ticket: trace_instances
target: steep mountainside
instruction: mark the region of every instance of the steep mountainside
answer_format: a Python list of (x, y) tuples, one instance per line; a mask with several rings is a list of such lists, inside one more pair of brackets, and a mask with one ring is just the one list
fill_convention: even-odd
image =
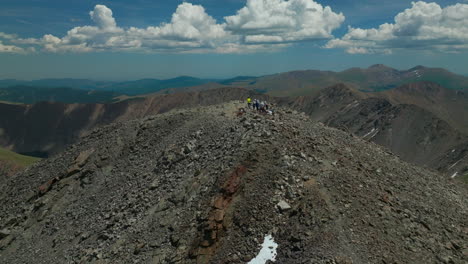
[[(451, 153), (465, 153), (468, 141), (468, 137), (453, 127), (446, 121), (440, 118), (435, 114), (415, 104), (396, 104), (375, 94), (362, 93), (343, 85), (337, 85), (325, 89), (315, 96), (303, 96), (290, 101), (283, 102), (291, 107), (301, 110), (310, 115), (313, 120), (322, 122), (327, 125), (351, 132), (364, 138), (389, 148), (392, 152), (399, 155), (402, 159), (417, 164), (441, 170), (450, 174), (468, 172), (468, 157), (451, 155)], [(458, 161), (457, 166), (451, 166)]]
[(468, 259), (467, 190), (455, 185), (445, 177), (403, 162), (380, 147), (344, 132), (326, 127), (288, 109), (277, 109), (275, 116), (261, 115), (251, 112), (239, 116), (235, 110), (242, 105), (230, 103), (221, 105), (177, 111), (99, 128), (60, 155), (44, 161), (0, 185), (0, 262), (7, 263), (93, 263), (246, 263), (257, 255), (264, 237), (269, 234), (278, 245), (276, 263), (465, 263)]
[(179, 93), (167, 95), (156, 95), (108, 104), (70, 104), (43, 102), (32, 105), (26, 105), (0, 104), (0, 145), (19, 153), (30, 154), (38, 156), (45, 156), (62, 150), (68, 144), (75, 142), (80, 136), (96, 126), (143, 117), (149, 115), (166, 112), (174, 108), (189, 107), (200, 105), (210, 105), (237, 99), (244, 100), (248, 95), (253, 93), (244, 89), (225, 88), (199, 92)]
[(446, 121), (453, 127), (468, 134), (468, 91), (463, 91), (448, 89), (432, 82), (418, 82), (404, 85), (397, 88), (369, 95), (387, 99), (393, 104), (403, 104), (414, 105), (424, 109), (434, 114), (440, 118)]

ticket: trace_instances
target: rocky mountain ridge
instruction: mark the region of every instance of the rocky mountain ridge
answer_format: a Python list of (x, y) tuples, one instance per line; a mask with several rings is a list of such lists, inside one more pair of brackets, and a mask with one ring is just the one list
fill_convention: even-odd
[(276, 263), (462, 263), (468, 260), (467, 236), (468, 228), (466, 221), (468, 214), (466, 190), (441, 175), (406, 163), (379, 146), (342, 131), (326, 127), (309, 119), (306, 115), (287, 108), (278, 108), (274, 116), (238, 112), (243, 103), (228, 103), (175, 111), (126, 122), (117, 122), (94, 130), (87, 136), (61, 154), (41, 162), (1, 184), (0, 201), (3, 205), (0, 210), (0, 261), (6, 263), (24, 263), (33, 259), (39, 263), (246, 263), (256, 255), (265, 235), (270, 234), (278, 243)]
[(312, 96), (287, 97), (281, 98), (255, 93), (249, 90), (240, 88), (225, 88), (194, 92), (178, 93), (166, 95), (156, 95), (110, 104), (76, 104), (44, 103), (28, 106), (20, 105), (0, 104), (0, 144), (21, 153), (45, 156), (59, 152), (96, 127), (112, 123), (136, 119), (155, 114), (163, 113), (176, 108), (186, 108), (202, 105), (211, 105), (232, 100), (245, 100), (248, 96), (263, 99), (278, 105), (284, 105), (307, 113), (312, 119), (349, 132), (384, 146), (407, 161), (441, 171), (451, 176), (462, 176), (468, 173), (468, 121), (465, 117), (467, 114), (468, 98), (464, 92), (447, 89), (429, 81), (401, 86), (395, 89), (379, 93), (366, 93), (358, 91), (344, 84), (340, 84), (329, 87)]
[[(455, 128), (464, 126), (467, 120), (462, 121), (455, 127), (451, 125), (453, 120), (458, 118), (456, 109), (463, 112), (462, 108), (450, 107), (448, 97), (432, 97), (428, 95), (426, 99), (410, 94), (406, 97), (393, 97), (386, 94), (362, 93), (343, 84), (339, 84), (323, 90), (315, 96), (304, 96), (281, 102), (284, 104), (304, 112), (311, 116), (312, 120), (322, 122), (330, 126), (349, 132), (386, 147), (406, 161), (423, 166), (439, 170), (451, 176), (455, 174), (459, 176), (468, 173), (468, 137), (465, 130), (459, 130)], [(418, 86), (412, 85), (404, 89), (430, 89), (425, 87), (426, 83), (422, 83)], [(445, 89), (432, 83), (427, 83), (430, 87), (452, 94)], [(419, 98), (419, 101), (410, 104), (410, 98)], [(455, 113), (446, 120), (444, 113)], [(463, 97), (456, 100), (463, 103)], [(429, 99), (438, 103), (428, 103)], [(445, 108), (444, 112), (436, 111)], [(402, 98), (398, 102), (395, 98)]]
[[(56, 102), (43, 102), (31, 105), (6, 104), (0, 103), (0, 145), (19, 153), (30, 154), (37, 156), (47, 156), (62, 151), (67, 145), (75, 142), (79, 137), (84, 135), (96, 127), (114, 122), (125, 121), (165, 112), (177, 108), (185, 108), (202, 105), (211, 105), (233, 100), (242, 100), (255, 93), (244, 89), (222, 88), (204, 91), (171, 94), (167, 95), (154, 95), (143, 98), (137, 98), (109, 104), (67, 104)], [(258, 98), (267, 97), (258, 94)]]

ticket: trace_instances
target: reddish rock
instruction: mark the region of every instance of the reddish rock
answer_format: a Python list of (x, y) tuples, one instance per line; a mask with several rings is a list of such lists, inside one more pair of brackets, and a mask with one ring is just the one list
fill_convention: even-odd
[(225, 212), (222, 210), (216, 210), (214, 214), (214, 220), (218, 222), (222, 222), (223, 221)]

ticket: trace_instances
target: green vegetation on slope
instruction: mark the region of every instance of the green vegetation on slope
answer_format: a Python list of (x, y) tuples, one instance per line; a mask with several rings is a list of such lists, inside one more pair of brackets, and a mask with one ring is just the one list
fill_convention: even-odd
[(7, 162), (24, 168), (25, 167), (29, 166), (40, 160), (40, 158), (33, 157), (21, 155), (17, 153), (8, 150), (0, 147), (0, 162)]

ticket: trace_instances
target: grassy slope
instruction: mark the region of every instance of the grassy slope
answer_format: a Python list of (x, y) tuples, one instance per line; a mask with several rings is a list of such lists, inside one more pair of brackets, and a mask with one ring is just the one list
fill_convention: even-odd
[(36, 162), (40, 160), (39, 158), (21, 155), (16, 153), (0, 147), (0, 162), (7, 162), (24, 168), (25, 167), (29, 166)]

